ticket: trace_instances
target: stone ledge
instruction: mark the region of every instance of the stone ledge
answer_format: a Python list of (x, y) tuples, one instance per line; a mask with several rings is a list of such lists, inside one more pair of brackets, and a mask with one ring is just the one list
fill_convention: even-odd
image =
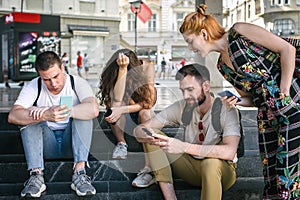
[[(110, 200), (121, 199), (136, 200), (134, 199), (153, 200), (162, 200), (163, 197), (158, 185), (154, 184), (148, 188), (140, 189), (142, 188), (135, 188), (131, 186), (131, 182), (125, 181), (95, 181), (93, 184), (97, 190), (97, 194), (92, 197), (81, 198), (83, 197), (77, 197), (74, 192), (70, 188), (71, 182), (51, 183), (46, 183), (47, 187), (47, 191), (42, 195), (41, 200), (64, 199), (64, 200), (85, 199), (105, 199)], [(257, 200), (261, 199), (261, 195), (263, 186), (263, 177), (256, 177), (254, 178), (238, 178), (234, 186), (227, 191), (223, 193), (222, 200), (237, 200), (246, 199)], [(199, 188), (189, 186), (181, 180), (175, 180), (174, 186), (175, 188), (178, 200), (183, 200), (187, 199), (192, 200), (198, 200), (201, 192)], [(1, 194), (0, 199), (6, 200), (19, 199), (19, 194), (23, 187), (23, 184), (0, 184), (0, 192)]]

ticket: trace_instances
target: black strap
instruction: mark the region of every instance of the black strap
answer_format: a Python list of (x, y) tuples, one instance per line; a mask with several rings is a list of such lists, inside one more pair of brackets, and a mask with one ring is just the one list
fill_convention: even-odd
[(41, 77), (39, 77), (38, 80), (38, 92), (37, 97), (34, 103), (33, 102), (33, 106), (37, 106), (37, 102), (40, 95), (41, 89), (41, 84), (42, 86), (41, 81)]
[[(39, 77), (38, 80), (38, 90), (37, 97), (33, 104), (33, 106), (37, 106), (37, 102), (39, 98), (41, 91), (42, 84), (41, 79), (41, 77)], [(71, 86), (75, 93), (78, 99), (79, 99), (75, 89), (74, 78), (72, 75), (69, 75), (70, 77)]]
[(223, 132), (222, 129), (220, 119), (221, 114), (221, 110), (223, 105), (220, 98), (216, 97), (218, 98), (215, 98), (212, 108), (211, 113), (211, 119), (212, 125), (216, 132), (220, 135), (221, 139), (222, 139)]

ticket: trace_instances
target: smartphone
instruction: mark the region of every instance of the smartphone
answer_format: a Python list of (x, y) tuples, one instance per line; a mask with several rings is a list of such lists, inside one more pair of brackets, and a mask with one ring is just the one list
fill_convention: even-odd
[[(111, 115), (112, 113), (112, 111), (109, 107), (104, 115), (104, 117), (107, 117)], [(117, 122), (114, 122), (110, 124), (114, 125), (117, 124), (115, 123)]]
[(238, 99), (237, 102), (240, 102), (241, 100), (241, 98), (240, 98), (228, 90), (224, 90), (226, 91), (222, 91), (217, 94), (222, 97), (225, 96), (229, 97), (228, 98), (232, 96), (234, 96)]
[(152, 136), (152, 133), (146, 128), (142, 128), (142, 129), (147, 135)]
[(72, 96), (61, 96), (60, 101), (60, 105), (67, 105), (68, 108), (72, 108), (73, 107), (73, 103)]
[(157, 138), (158, 137), (154, 137), (152, 133), (146, 128), (142, 128), (143, 131), (148, 135), (155, 138), (156, 140)]

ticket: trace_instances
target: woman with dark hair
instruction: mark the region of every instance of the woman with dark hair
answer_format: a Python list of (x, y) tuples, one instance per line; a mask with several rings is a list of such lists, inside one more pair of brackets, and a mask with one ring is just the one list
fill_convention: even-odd
[(180, 28), (180, 31), (188, 45), (189, 49), (203, 57), (212, 52), (219, 52), (220, 56), (217, 63), (217, 67), (221, 74), (235, 87), (242, 97), (242, 101), (237, 103), (237, 98), (233, 97), (223, 99), (227, 106), (233, 106), (236, 104), (244, 106), (254, 106), (258, 107), (258, 111), (257, 120), (258, 124), (260, 157), (262, 162), (265, 183), (263, 199), (300, 199), (300, 188), (298, 187), (300, 183), (300, 167), (299, 163), (300, 153), (300, 95), (299, 91), (300, 85), (300, 40), (284, 37), (279, 37), (263, 28), (252, 24), (239, 22), (235, 24), (227, 31), (223, 28), (213, 16), (205, 14), (206, 5), (196, 6), (196, 11), (191, 13), (186, 16)]
[[(100, 101), (100, 104), (105, 106), (112, 111), (110, 115), (104, 118), (111, 126), (112, 131), (117, 139), (117, 144), (113, 151), (112, 157), (115, 159), (126, 159), (127, 155), (127, 144), (124, 137), (124, 132), (126, 121), (125, 114), (129, 114), (134, 122), (135, 123), (142, 123), (151, 118), (152, 113), (151, 109), (156, 101), (156, 90), (154, 86), (154, 69), (149, 66), (144, 64), (139, 60), (134, 52), (128, 49), (122, 49), (115, 52), (106, 64), (101, 76), (99, 91), (97, 95)], [(147, 187), (155, 182), (154, 177), (151, 173), (151, 171), (147, 156), (145, 156), (145, 168), (139, 173), (137, 178), (132, 182), (133, 186), (140, 187)]]

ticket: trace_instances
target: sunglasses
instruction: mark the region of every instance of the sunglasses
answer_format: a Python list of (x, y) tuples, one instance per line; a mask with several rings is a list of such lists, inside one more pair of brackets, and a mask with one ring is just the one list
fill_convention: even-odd
[(204, 130), (203, 123), (201, 122), (198, 123), (198, 128), (200, 132), (199, 133), (198, 138), (200, 142), (203, 142), (205, 138)]

